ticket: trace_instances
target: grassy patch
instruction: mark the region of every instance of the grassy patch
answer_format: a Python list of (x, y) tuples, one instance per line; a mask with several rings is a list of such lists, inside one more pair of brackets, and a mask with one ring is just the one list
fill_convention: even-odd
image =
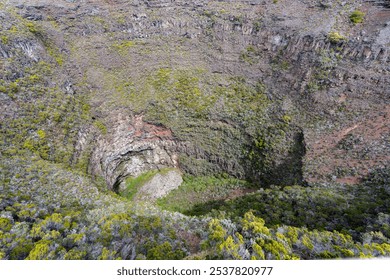
[(140, 188), (153, 178), (156, 174), (161, 174), (163, 175), (172, 170), (172, 168), (165, 168), (161, 170), (152, 170), (144, 173), (136, 177), (130, 177), (125, 180), (126, 188), (126, 189), (120, 192), (120, 195), (130, 200), (132, 200), (137, 192), (138, 192)]
[(129, 200), (133, 199), (134, 196), (142, 186), (154, 177), (158, 172), (158, 170), (153, 170), (142, 174), (137, 177), (131, 177), (127, 179), (126, 178), (125, 185), (126, 183), (126, 188), (124, 191), (120, 192), (120, 195), (129, 199)]
[(234, 193), (239, 193), (251, 188), (252, 187), (248, 182), (238, 179), (225, 177), (225, 178), (219, 177), (221, 178), (210, 176), (203, 176), (197, 177), (188, 175), (183, 178), (184, 181), (178, 189), (174, 190), (164, 197), (158, 200), (157, 204), (164, 209), (179, 212), (184, 212), (188, 211), (198, 204), (222, 199), (227, 199)]
[(107, 128), (104, 123), (98, 120), (97, 120), (94, 122), (94, 126), (98, 128), (103, 135), (107, 134)]
[(136, 43), (133, 41), (128, 41), (124, 40), (126, 41), (122, 41), (114, 43), (112, 46), (120, 55), (126, 55), (126, 54), (129, 50), (130, 49), (136, 46)]

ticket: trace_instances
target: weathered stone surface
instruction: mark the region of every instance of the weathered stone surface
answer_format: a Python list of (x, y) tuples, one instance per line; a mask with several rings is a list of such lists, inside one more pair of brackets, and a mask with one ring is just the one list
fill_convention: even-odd
[(164, 173), (158, 173), (150, 180), (141, 187), (138, 192), (135, 198), (137, 200), (144, 200), (153, 201), (166, 195), (171, 191), (179, 187), (183, 181), (180, 170), (171, 170)]
[(128, 116), (118, 113), (112, 121), (111, 127), (108, 130), (109, 135), (100, 138), (95, 145), (91, 160), (92, 174), (103, 176), (110, 188), (117, 189), (124, 179), (129, 176), (135, 177), (147, 171), (167, 167), (178, 167), (177, 155), (175, 151), (176, 142), (173, 139), (171, 131), (163, 127), (159, 127), (151, 124), (145, 123), (142, 115)]

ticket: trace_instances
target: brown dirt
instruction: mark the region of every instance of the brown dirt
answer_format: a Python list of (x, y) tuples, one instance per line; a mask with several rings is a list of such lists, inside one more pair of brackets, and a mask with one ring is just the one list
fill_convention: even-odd
[[(337, 168), (350, 169), (358, 170), (358, 174), (354, 175), (345, 175), (337, 178), (336, 182), (348, 184), (355, 184), (360, 182), (369, 172), (377, 167), (387, 164), (390, 160), (390, 151), (386, 151), (382, 154), (376, 154), (375, 157), (369, 157), (355, 158), (351, 156), (352, 152), (360, 153), (371, 143), (386, 143), (386, 139), (390, 134), (390, 105), (386, 105), (381, 110), (372, 113), (362, 121), (354, 123), (346, 128), (327, 134), (318, 135), (314, 141), (308, 143), (308, 151), (306, 156), (307, 160), (317, 162), (318, 169), (306, 179), (309, 182), (317, 182), (326, 176), (334, 173)], [(338, 147), (339, 143), (349, 135), (359, 137), (362, 141), (353, 146), (351, 150), (342, 149)]]
[(136, 115), (133, 119), (133, 125), (130, 126), (130, 131), (134, 133), (133, 136), (137, 138), (151, 141), (156, 140), (162, 140), (171, 139), (173, 138), (171, 130), (161, 126), (157, 126), (143, 121), (143, 115)]
[(201, 240), (200, 237), (193, 233), (186, 231), (181, 230), (177, 232), (178, 237), (179, 237), (187, 242), (186, 243), (191, 254), (195, 254), (199, 252), (200, 250), (200, 244)]

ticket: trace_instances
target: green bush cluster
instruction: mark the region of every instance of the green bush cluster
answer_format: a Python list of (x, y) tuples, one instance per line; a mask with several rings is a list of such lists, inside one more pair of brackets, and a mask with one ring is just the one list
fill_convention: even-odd
[[(186, 233), (190, 227), (197, 228), (197, 225), (189, 226), (183, 221), (176, 221), (168, 216), (161, 215), (157, 210), (155, 214), (144, 214), (133, 212), (131, 203), (122, 201), (109, 194), (100, 194), (96, 187), (83, 176), (65, 170), (59, 165), (55, 165), (42, 159), (35, 162), (16, 162), (2, 163), (2, 171), (12, 180), (2, 181), (4, 187), (0, 202), (0, 212), (4, 215), (9, 215), (0, 218), (0, 249), (6, 259), (148, 259), (182, 259), (189, 254), (185, 239)], [(29, 179), (28, 183), (18, 174), (22, 173)], [(110, 207), (115, 205), (114, 209), (109, 209), (101, 207)], [(16, 171), (14, 165), (19, 166)], [(183, 235), (177, 234), (182, 231)]]
[(330, 42), (336, 44), (340, 42), (345, 40), (345, 37), (340, 34), (339, 32), (333, 31), (328, 34), (328, 38)]
[[(47, 159), (59, 162), (69, 162), (73, 149), (73, 141), (77, 131), (77, 126), (88, 119), (87, 114), (83, 109), (85, 102), (84, 100), (76, 99), (71, 96), (67, 95), (60, 89), (47, 87), (47, 77), (51, 75), (53, 70), (51, 65), (44, 62), (39, 62), (26, 66), (23, 70), (26, 75), (14, 81), (10, 81), (5, 79), (0, 80), (1, 90), (11, 97), (14, 101), (19, 103), (19, 113), (11, 120), (1, 127), (1, 138), (4, 144), (1, 148), (7, 154), (12, 155), (16, 153), (21, 154), (26, 150), (40, 155), (43, 159)], [(43, 78), (42, 74), (47, 76)]]
[(288, 226), (278, 226), (270, 228), (266, 227), (263, 219), (257, 217), (251, 212), (247, 212), (238, 220), (237, 224), (232, 224), (224, 220), (212, 219), (209, 223), (208, 231), (209, 235), (204, 244), (204, 248), (208, 249), (208, 254), (206, 258), (219, 259), (282, 259), (286, 260), (293, 259), (315, 259), (338, 258), (359, 258), (385, 256), (390, 254), (390, 247), (388, 243), (377, 244), (377, 243), (363, 244), (359, 242), (355, 242), (350, 235), (340, 233), (336, 231), (331, 232), (329, 231), (308, 230), (304, 227), (300, 228)]
[(365, 13), (359, 10), (357, 10), (353, 11), (350, 15), (349, 18), (351, 21), (351, 22), (355, 24), (362, 23), (364, 20)]
[(213, 200), (195, 205), (192, 209), (183, 212), (189, 215), (212, 215), (216, 217), (223, 217), (233, 219), (252, 209), (255, 214), (265, 218), (267, 223), (271, 225), (285, 224), (300, 227), (306, 226), (312, 229), (345, 231), (359, 240), (368, 227), (384, 233), (389, 239), (389, 223), (387, 214), (389, 207), (389, 195), (385, 190), (385, 185), (379, 185), (368, 187), (365, 185), (359, 186), (338, 188), (334, 186), (330, 187), (303, 187), (299, 186), (273, 187), (266, 189), (261, 189), (253, 193), (231, 200)]

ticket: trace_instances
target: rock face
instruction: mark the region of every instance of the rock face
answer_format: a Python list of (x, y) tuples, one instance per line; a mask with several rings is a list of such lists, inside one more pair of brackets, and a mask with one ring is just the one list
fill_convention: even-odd
[(171, 170), (163, 174), (159, 173), (157, 174), (149, 181), (140, 188), (135, 198), (137, 200), (144, 200), (153, 201), (166, 195), (171, 191), (179, 187), (183, 181), (181, 174), (178, 170)]
[[(41, 113), (42, 125), (29, 129), (17, 148), (30, 147), (34, 142), (48, 159), (68, 162), (72, 165), (85, 167), (95, 177), (103, 177), (110, 189), (118, 190), (126, 177), (134, 177), (152, 169), (177, 168), (186, 173), (197, 175), (226, 173), (264, 185), (327, 182), (331, 180), (349, 183), (359, 182), (372, 170), (389, 165), (389, 103), (390, 75), (389, 24), (390, 10), (369, 1), (320, 1), (280, 0), (273, 4), (268, 1), (117, 1), (82, 0), (78, 1), (10, 0), (5, 6), (16, 11), (24, 20), (13, 18), (9, 11), (0, 15), (4, 35), (0, 41), (0, 56), (5, 70), (2, 78), (7, 88), (24, 87), (23, 78), (31, 82), (36, 78), (30, 71), (37, 65), (41, 72), (48, 60), (57, 67), (41, 81), (42, 87), (63, 91), (69, 103), (58, 105), (60, 112)], [(2, 120), (23, 115), (26, 110), (37, 115), (34, 108), (20, 110), (19, 105), (36, 102), (35, 87), (22, 96), (7, 95), (0, 90)], [(353, 24), (349, 17), (354, 10), (362, 10), (365, 14), (363, 23)], [(49, 131), (45, 126), (50, 126), (51, 133), (44, 142), (40, 130)], [(40, 106), (44, 108), (53, 99), (49, 94)], [(71, 146), (66, 152), (60, 149)]]
[(143, 115), (126, 116), (119, 113), (115, 115), (116, 119), (112, 121), (112, 126), (109, 130), (110, 134), (105, 137), (101, 137), (97, 142), (91, 158), (92, 173), (96, 175), (102, 175), (111, 189), (118, 190), (124, 178), (131, 176), (135, 177), (147, 171), (167, 167), (178, 167), (176, 148), (176, 144), (173, 138), (172, 132), (168, 129), (143, 122)]

